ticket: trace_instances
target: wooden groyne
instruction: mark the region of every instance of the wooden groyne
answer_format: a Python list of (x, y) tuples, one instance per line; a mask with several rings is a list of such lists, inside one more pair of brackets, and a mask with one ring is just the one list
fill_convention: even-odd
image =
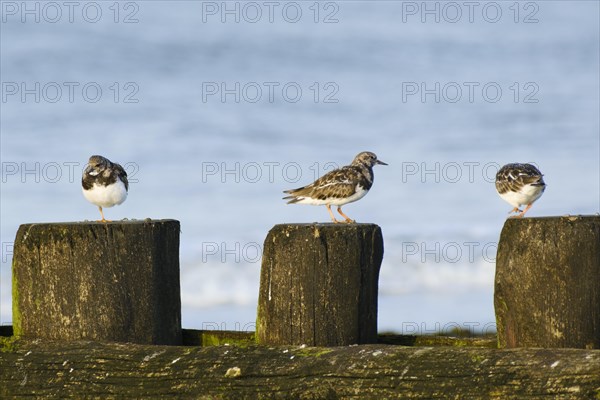
[(305, 344), (311, 346), (337, 346), (355, 344), (375, 343), (377, 339), (377, 301), (379, 272), (383, 256), (383, 240), (380, 227), (373, 224), (329, 224), (283, 224), (272, 227), (265, 240), (261, 274), (257, 323), (257, 338), (259, 343), (270, 345), (293, 344)]
[(377, 344), (338, 347), (260, 346), (253, 344), (185, 347), (73, 341), (17, 340), (0, 352), (0, 399), (21, 398), (26, 396), (84, 398), (161, 398), (170, 397), (204, 399), (333, 399), (356, 398), (365, 399), (430, 398), (486, 399), (595, 399), (600, 393), (600, 351), (576, 349), (510, 349), (502, 350), (471, 346), (464, 340), (458, 341), (463, 346), (425, 346), (413, 347)]
[(600, 349), (600, 216), (572, 216), (539, 218), (507, 219), (501, 234), (496, 262), (495, 292), (494, 297), (500, 347), (569, 347)]
[(16, 335), (35, 338), (66, 340), (86, 339), (104, 341), (115, 341), (151, 344), (181, 344), (181, 317), (179, 263), (179, 243), (180, 223), (173, 220), (155, 221), (122, 221), (110, 223), (68, 223), (24, 224), (18, 230), (14, 246), (13, 269), (13, 323)]
[(14, 329), (0, 326), (0, 398), (42, 397), (101, 398), (258, 398), (337, 399), (434, 398), (561, 399), (600, 398), (600, 300), (600, 217), (588, 217), (508, 219), (500, 237), (494, 293), (498, 326), (498, 340), (423, 336), (377, 335), (377, 297), (379, 270), (383, 254), (383, 236), (377, 225), (278, 224), (268, 233), (264, 247), (256, 333), (181, 330), (179, 282), (179, 222), (170, 220), (108, 223), (30, 224), (21, 226), (14, 245), (13, 280)]

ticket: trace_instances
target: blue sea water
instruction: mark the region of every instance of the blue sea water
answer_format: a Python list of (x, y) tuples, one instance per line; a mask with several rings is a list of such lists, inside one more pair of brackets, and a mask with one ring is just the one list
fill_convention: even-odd
[(126, 166), (131, 181), (129, 199), (122, 205), (105, 211), (109, 219), (175, 218), (181, 221), (181, 273), (184, 328), (254, 330), (262, 244), (268, 230), (276, 223), (329, 221), (325, 208), (284, 204), (282, 191), (304, 185), (331, 168), (349, 163), (357, 152), (369, 149), (390, 165), (375, 167), (375, 184), (366, 198), (343, 209), (357, 221), (378, 223), (384, 232), (385, 252), (380, 281), (379, 330), (430, 332), (460, 327), (482, 331), (494, 330), (493, 283), (496, 242), (510, 206), (496, 195), (492, 178), (499, 167), (507, 162), (533, 162), (544, 172), (548, 190), (527, 215), (593, 214), (600, 212), (599, 35), (599, 4), (593, 1), (481, 2), (401, 2), (379, 1), (299, 2), (195, 2), (189, 1), (77, 2), (73, 4), (33, 2), (1, 2), (0, 47), (0, 80), (2, 84), (0, 135), (2, 170), (0, 205), (2, 260), (0, 267), (0, 323), (11, 322), (10, 267), (14, 236), (20, 223), (97, 220), (97, 209), (82, 198), (79, 180), (88, 156), (99, 153)]

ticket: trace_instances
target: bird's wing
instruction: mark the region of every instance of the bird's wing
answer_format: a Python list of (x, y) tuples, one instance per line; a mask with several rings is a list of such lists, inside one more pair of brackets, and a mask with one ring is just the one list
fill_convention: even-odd
[(127, 191), (128, 191), (128, 181), (127, 174), (123, 167), (119, 164), (114, 162), (113, 166), (114, 170), (118, 177), (124, 184)]
[(344, 198), (353, 195), (356, 191), (356, 183), (360, 177), (360, 172), (354, 168), (348, 166), (330, 172), (324, 175), (311, 184), (301, 188), (285, 191), (285, 193), (291, 194), (286, 198), (309, 197), (322, 200), (330, 198)]
[(499, 171), (496, 182), (496, 187), (499, 193), (504, 193), (510, 190), (511, 191), (517, 192), (526, 185), (545, 186), (541, 172), (534, 166), (529, 164), (528, 164), (517, 164), (505, 169), (504, 168)]

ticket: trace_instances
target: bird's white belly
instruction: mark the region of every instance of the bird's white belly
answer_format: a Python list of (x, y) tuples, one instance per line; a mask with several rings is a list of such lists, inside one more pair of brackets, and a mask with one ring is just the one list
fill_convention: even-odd
[(108, 186), (102, 186), (95, 183), (90, 190), (83, 190), (84, 197), (91, 203), (101, 207), (110, 207), (121, 204), (127, 199), (127, 191), (124, 184), (119, 180), (113, 184)]
[(517, 192), (509, 191), (500, 195), (500, 197), (510, 204), (515, 207), (519, 207), (521, 205), (526, 205), (531, 204), (537, 200), (541, 196), (543, 192), (543, 188), (539, 186), (526, 185)]
[(369, 191), (357, 185), (355, 193), (349, 197), (345, 198), (333, 198), (322, 200), (308, 197), (304, 197), (296, 203), (298, 204), (321, 205), (326, 205), (341, 206), (358, 200), (365, 196)]

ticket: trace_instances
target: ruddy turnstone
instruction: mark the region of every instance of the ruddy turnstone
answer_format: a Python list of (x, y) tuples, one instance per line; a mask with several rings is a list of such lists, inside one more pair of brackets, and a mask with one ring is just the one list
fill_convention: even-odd
[(112, 162), (106, 158), (98, 155), (94, 155), (89, 158), (88, 163), (83, 173), (82, 180), (82, 188), (84, 197), (90, 202), (98, 207), (101, 214), (102, 218), (99, 222), (110, 222), (110, 220), (106, 220), (103, 214), (103, 207), (110, 207), (121, 204), (126, 200), (128, 192), (128, 185), (127, 174), (121, 165)]
[[(511, 163), (504, 166), (499, 170), (496, 176), (496, 189), (501, 198), (515, 207), (508, 213), (519, 212), (519, 214), (512, 217), (522, 218), (536, 200), (540, 198), (544, 191), (546, 186), (541, 172), (534, 166), (530, 164)], [(527, 205), (523, 211), (518, 208), (522, 205)]]
[(284, 191), (286, 193), (290, 195), (283, 198), (285, 200), (289, 200), (288, 204), (292, 203), (318, 205), (325, 205), (334, 223), (343, 222), (337, 220), (331, 210), (330, 206), (337, 206), (337, 210), (345, 219), (346, 224), (355, 222), (342, 212), (341, 206), (358, 200), (365, 196), (371, 188), (374, 178), (372, 167), (377, 164), (384, 165), (388, 164), (378, 160), (376, 155), (371, 152), (361, 152), (354, 159), (350, 165), (331, 171), (321, 177), (311, 184), (300, 188)]

